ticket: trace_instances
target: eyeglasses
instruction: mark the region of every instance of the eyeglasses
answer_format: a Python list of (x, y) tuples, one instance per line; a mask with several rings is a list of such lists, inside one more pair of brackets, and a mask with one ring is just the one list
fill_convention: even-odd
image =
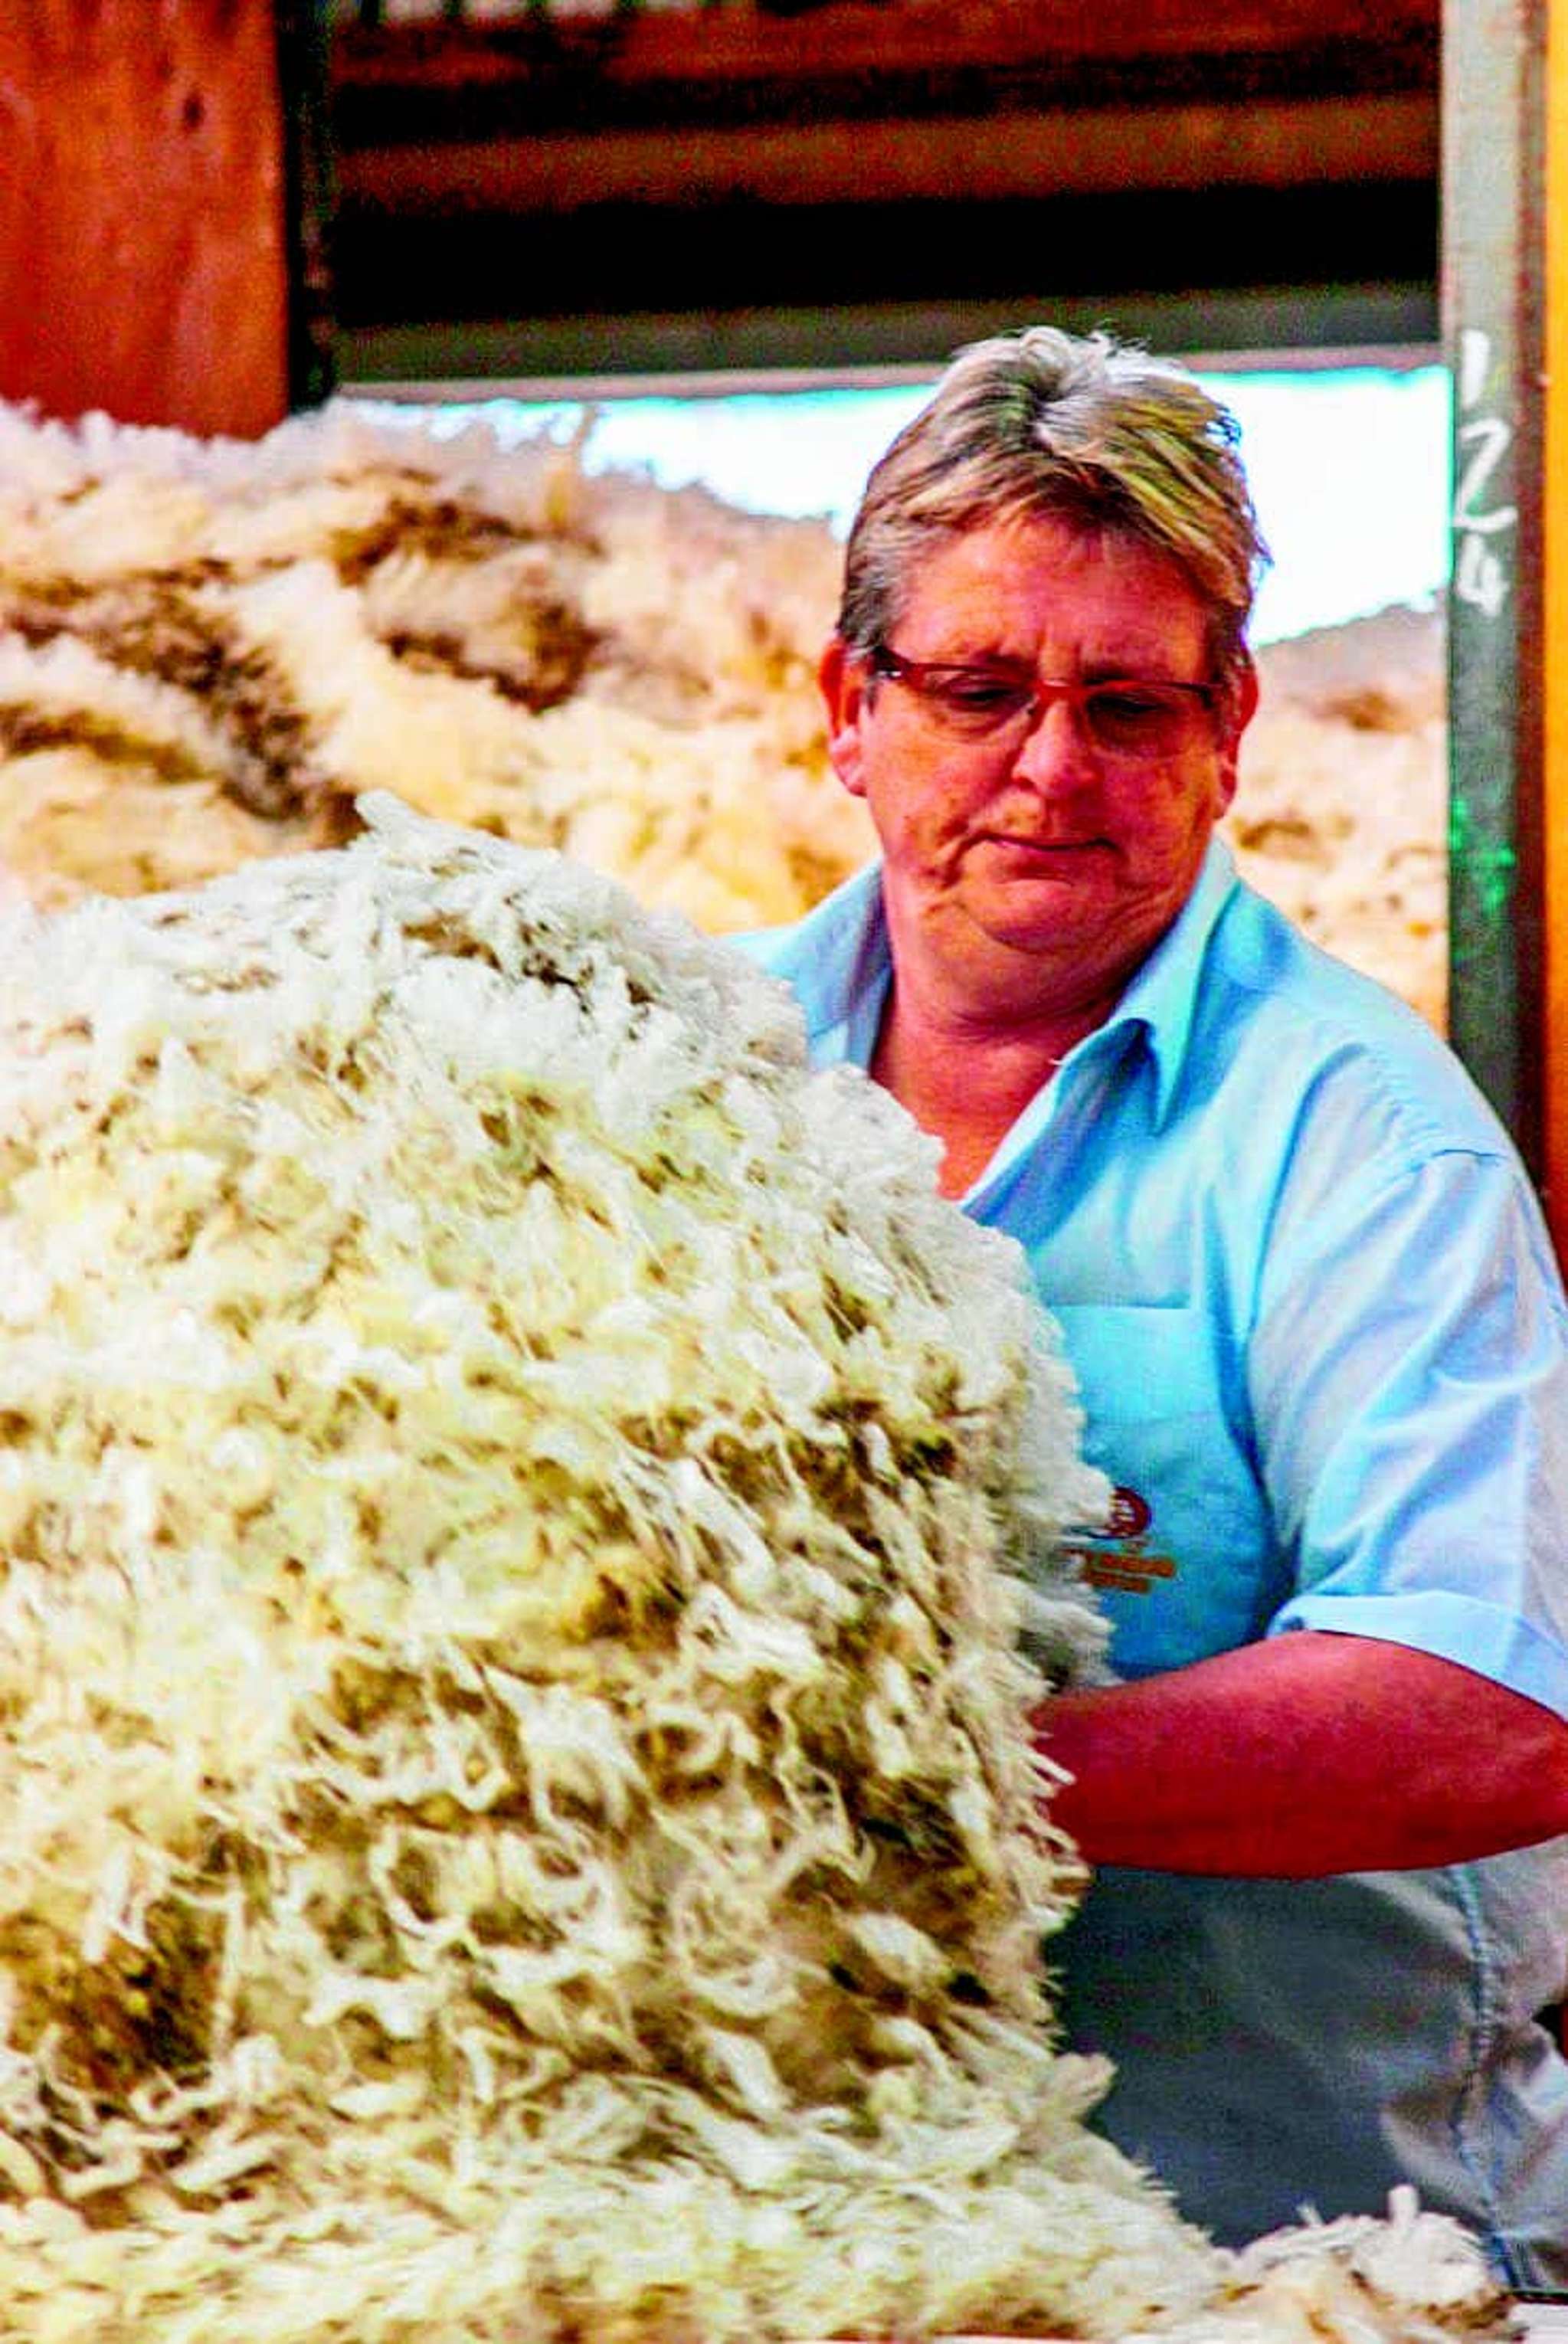
[(1065, 701), (1095, 749), (1107, 756), (1151, 761), (1178, 753), (1190, 746), (1211, 719), (1220, 688), (1210, 683), (1122, 677), (1080, 682), (1039, 679), (1031, 671), (1001, 663), (972, 664), (920, 662), (905, 658), (885, 645), (875, 645), (869, 655), (873, 674), (901, 684), (920, 701), (936, 724), (955, 737), (989, 743), (1017, 727), (1022, 739), (1057, 701)]

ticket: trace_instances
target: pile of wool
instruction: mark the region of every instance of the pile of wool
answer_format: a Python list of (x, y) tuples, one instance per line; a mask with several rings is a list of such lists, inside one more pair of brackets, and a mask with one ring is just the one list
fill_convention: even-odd
[(1049, 1679), (1096, 1664), (1099, 1629), (1061, 1579), (1052, 1535), (1104, 1494), (1077, 1458), (1073, 1396), (1015, 1249), (939, 1198), (931, 1147), (886, 1097), (848, 1070), (808, 1071), (794, 1007), (745, 962), (593, 874), (379, 802), (350, 848), (260, 863), (202, 889), (12, 918), (0, 961), (0, 2336), (12, 2344), (492, 2344), (510, 2339), (743, 2339), (996, 2328), (1037, 2334), (1431, 2339), (1500, 2330), (1502, 2303), (1467, 2238), (1423, 2214), (1224, 2257), (1081, 2119), (1105, 2078), (1055, 2044), (1038, 1949), (1078, 1882), (1024, 1725)]
[[(555, 845), (621, 879), (646, 904), (676, 907), (711, 933), (768, 924), (800, 914), (874, 851), (865, 811), (833, 778), (813, 672), (835, 611), (843, 554), (826, 524), (741, 514), (696, 490), (666, 491), (642, 476), (588, 470), (580, 442), (506, 441), (485, 421), (446, 432), (438, 415), (341, 401), (248, 446), (116, 427), (98, 417), (72, 430), (0, 406), (0, 870), (37, 903), (58, 904), (90, 887), (123, 894), (195, 882), (253, 857), (347, 836), (357, 792), (387, 787), (428, 812), (532, 845)], [(1445, 770), (1441, 621), (1398, 613), (1261, 651), (1262, 705), (1244, 749), (1242, 791), (1226, 827), (1244, 874), (1329, 948), (1391, 985), (1441, 1026), (1445, 993)]]
[(257, 855), (341, 841), (361, 790), (385, 787), (429, 813), (586, 860), (713, 932), (793, 918), (870, 852), (869, 824), (828, 771), (812, 677), (832, 613), (840, 555), (827, 528), (738, 513), (696, 488), (671, 494), (639, 474), (590, 471), (580, 440), (506, 441), (482, 421), (455, 434), (345, 402), (288, 422), (255, 445), (115, 425), (98, 415), (72, 429), (0, 405), (0, 862), (37, 903), (56, 904), (89, 888), (122, 894), (198, 882)]
[(1259, 654), (1261, 705), (1243, 744), (1240, 788), (1224, 828), (1244, 875), (1320, 944), (1392, 988), (1442, 1032), (1447, 1019), (1447, 732), (1443, 621), (1438, 611), (1397, 607), (1361, 621), (1265, 646)]

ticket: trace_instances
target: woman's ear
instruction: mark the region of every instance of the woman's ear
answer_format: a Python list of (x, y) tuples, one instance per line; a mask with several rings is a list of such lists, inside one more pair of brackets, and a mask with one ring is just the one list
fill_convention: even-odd
[(1221, 779), (1219, 813), (1226, 811), (1234, 797), (1238, 781), (1238, 759), (1241, 737), (1256, 712), (1260, 693), (1257, 669), (1249, 652), (1243, 652), (1233, 683), (1221, 750)]
[(835, 633), (830, 639), (819, 661), (818, 680), (827, 712), (827, 738), (830, 759), (843, 785), (855, 796), (865, 796), (861, 722), (869, 699), (869, 679), (865, 660)]

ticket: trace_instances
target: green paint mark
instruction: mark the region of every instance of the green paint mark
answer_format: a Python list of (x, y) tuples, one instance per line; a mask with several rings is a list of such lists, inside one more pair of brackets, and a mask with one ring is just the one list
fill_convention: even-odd
[(1466, 855), (1472, 829), (1472, 819), (1467, 801), (1456, 792), (1451, 797), (1448, 825), (1448, 849), (1451, 864), (1461, 864)]
[(1465, 874), (1479, 902), (1482, 915), (1486, 924), (1496, 925), (1507, 915), (1512, 903), (1517, 869), (1517, 857), (1512, 846), (1500, 843), (1472, 846), (1465, 860)]
[(1457, 796), (1451, 804), (1449, 825), (1449, 853), (1452, 870), (1471, 893), (1483, 924), (1495, 927), (1508, 914), (1513, 895), (1518, 866), (1517, 852), (1511, 844), (1481, 836), (1467, 802)]

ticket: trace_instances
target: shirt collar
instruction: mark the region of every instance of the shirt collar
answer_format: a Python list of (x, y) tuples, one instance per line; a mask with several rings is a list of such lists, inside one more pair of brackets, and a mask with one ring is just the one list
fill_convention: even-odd
[(782, 949), (769, 958), (774, 970), (791, 984), (802, 1009), (814, 1057), (823, 1063), (858, 1054), (856, 1046), (868, 1032), (864, 1056), (867, 1060), (890, 975), (890, 953), (882, 903), (880, 858), (854, 874), (793, 927), (780, 933)]
[(1154, 1061), (1156, 1072), (1155, 1127), (1161, 1127), (1168, 1119), (1185, 1063), (1196, 1014), (1200, 970), (1219, 916), (1239, 883), (1234, 860), (1227, 845), (1211, 838), (1196, 883), (1177, 919), (1143, 964), (1105, 1024), (1079, 1047), (1087, 1048), (1100, 1040), (1108, 1047), (1112, 1036), (1126, 1039), (1140, 1028)]

